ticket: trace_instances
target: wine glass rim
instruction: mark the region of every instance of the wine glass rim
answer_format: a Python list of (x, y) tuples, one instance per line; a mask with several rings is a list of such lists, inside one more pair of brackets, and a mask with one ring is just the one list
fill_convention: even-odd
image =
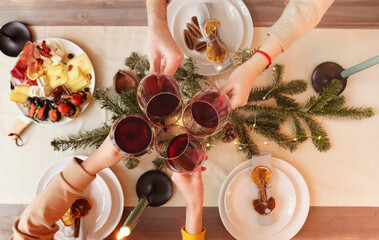
[[(194, 99), (187, 103), (182, 112), (182, 116), (181, 118), (183, 123), (183, 127), (187, 129), (189, 133), (190, 134), (196, 137), (204, 137), (213, 135), (218, 130), (220, 122), (219, 120), (220, 118), (219, 113), (215, 107), (211, 104), (209, 102), (202, 100)], [(205, 136), (198, 136), (191, 133), (186, 126), (185, 121), (183, 121), (184, 117), (184, 113), (186, 112), (187, 108), (195, 102), (200, 102), (205, 103), (212, 107), (215, 112), (217, 115), (217, 124), (213, 131), (211, 132), (213, 133), (208, 134)]]
[[(190, 140), (190, 136), (192, 136), (187, 130), (185, 127), (178, 125), (174, 124), (170, 124), (162, 128), (158, 131), (154, 140), (154, 148), (159, 157), (163, 159), (170, 160), (174, 160), (178, 158), (184, 154), (188, 148)], [(161, 132), (162, 131), (166, 128), (168, 128), (169, 127), (178, 127), (183, 129), (184, 131), (185, 132), (179, 135), (186, 134), (188, 138), (188, 140), (185, 149), (177, 156), (172, 158), (168, 157), (163, 157), (159, 151), (157, 151), (157, 146), (156, 148), (158, 136)], [(175, 137), (178, 136), (177, 134)]]
[[(124, 114), (116, 120), (113, 124), (111, 128), (110, 134), (110, 138), (113, 146), (121, 155), (128, 157), (139, 155), (146, 151), (151, 147), (153, 141), (154, 135), (152, 126), (151, 126), (149, 121), (142, 115), (136, 114)], [(125, 119), (132, 117), (138, 118), (144, 121), (149, 127), (151, 133), (150, 135), (150, 139), (149, 143), (146, 148), (140, 151), (141, 152), (131, 153), (127, 152), (119, 147), (115, 139), (115, 130), (120, 122)]]
[[(183, 111), (183, 102), (181, 97), (179, 97), (173, 93), (171, 92), (167, 92), (163, 91), (158, 93), (149, 99), (149, 100), (146, 105), (146, 111), (143, 111), (147, 113), (145, 113), (146, 118), (150, 121), (149, 122), (155, 126), (160, 127), (164, 127), (172, 125), (176, 125), (174, 124), (179, 121), (182, 115)], [(149, 105), (153, 99), (162, 94), (169, 94), (175, 97), (179, 100), (178, 106), (175, 109), (180, 105), (181, 111), (182, 113), (178, 116), (180, 116), (176, 121), (176, 122), (170, 124), (165, 126), (160, 125), (153, 122), (149, 116), (149, 113), (148, 115), (147, 110)], [(173, 113), (172, 111), (171, 113), (167, 115), (169, 115)], [(180, 94), (181, 96), (181, 91)]]

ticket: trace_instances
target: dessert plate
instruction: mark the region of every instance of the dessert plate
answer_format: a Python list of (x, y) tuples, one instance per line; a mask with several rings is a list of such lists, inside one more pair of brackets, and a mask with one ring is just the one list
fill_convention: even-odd
[[(242, 217), (237, 214), (239, 210), (232, 216), (234, 210), (230, 211), (230, 207), (233, 202), (227, 203), (228, 200), (227, 191), (234, 188), (233, 185), (240, 185), (239, 176), (234, 184), (232, 180), (242, 172), (251, 172), (251, 160), (246, 161), (237, 166), (227, 177), (221, 189), (219, 197), (219, 211), (221, 219), (225, 227), (233, 237), (239, 240), (280, 240), (292, 238), (302, 227), (307, 217), (309, 209), (309, 192), (304, 179), (298, 171), (291, 165), (285, 161), (277, 158), (272, 158), (272, 167), (279, 179), (281, 181), (287, 186), (292, 185), (294, 189), (296, 198), (296, 204), (294, 209), (290, 208), (289, 209), (295, 210), (287, 224), (278, 221), (275, 224), (275, 217), (272, 225), (265, 226), (264, 232), (257, 231), (263, 227), (257, 228), (252, 227), (248, 229), (246, 227), (237, 226), (236, 219)], [(238, 221), (245, 221), (245, 220), (253, 210), (249, 211), (244, 214), (243, 219)], [(278, 174), (279, 170), (284, 175)], [(250, 191), (247, 186), (245, 191)], [(273, 232), (269, 228), (272, 227)]]
[[(96, 178), (88, 187), (83, 194), (92, 201), (93, 207), (88, 216), (83, 219), (84, 232), (87, 236), (87, 239), (104, 239), (115, 229), (121, 218), (123, 210), (124, 204), (122, 188), (117, 178), (111, 170), (107, 168), (98, 173)], [(39, 182), (36, 192), (36, 195), (46, 188), (46, 187), (54, 177), (62, 171), (73, 157), (67, 157), (55, 163), (45, 171)], [(64, 226), (61, 220), (56, 222), (60, 229), (55, 235), (55, 239), (61, 240), (65, 240), (66, 238), (63, 231)], [(83, 160), (87, 158), (86, 156), (75, 156)]]
[[(220, 38), (225, 44), (228, 49), (234, 54), (239, 48), (249, 48), (252, 42), (253, 30), (253, 23), (249, 12), (244, 3), (239, 0), (204, 0), (200, 2), (212, 4), (212, 9), (210, 10), (212, 19), (217, 19), (221, 22), (219, 30)], [(222, 72), (217, 72), (212, 63), (207, 60), (204, 53), (197, 53), (199, 52), (189, 50), (186, 46), (184, 40), (183, 30), (186, 29), (186, 24), (191, 22), (191, 19), (194, 14), (193, 6), (199, 1), (189, 1), (173, 0), (168, 7), (167, 14), (168, 24), (171, 32), (179, 48), (183, 53), (187, 57), (191, 56), (197, 61), (198, 73), (205, 75), (211, 75), (218, 74)]]
[(247, 234), (254, 232), (254, 235), (264, 236), (276, 233), (289, 223), (293, 215), (296, 204), (296, 193), (293, 185), (287, 176), (277, 168), (272, 169), (273, 179), (268, 190), (271, 196), (275, 197), (276, 203), (276, 207), (273, 213), (268, 216), (261, 216), (254, 211), (252, 205), (252, 201), (258, 197), (258, 189), (251, 179), (252, 168), (245, 168), (236, 175), (231, 181), (226, 190), (225, 199), (225, 205), (226, 213), (230, 221), (238, 230)]

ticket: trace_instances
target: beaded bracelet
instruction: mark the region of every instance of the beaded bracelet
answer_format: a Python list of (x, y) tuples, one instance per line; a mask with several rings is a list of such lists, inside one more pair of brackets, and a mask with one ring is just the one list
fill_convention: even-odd
[(270, 66), (272, 62), (271, 61), (271, 57), (266, 53), (260, 50), (256, 50), (253, 55), (257, 52), (260, 53), (266, 57), (269, 62), (270, 63), (266, 66), (265, 70), (266, 69)]

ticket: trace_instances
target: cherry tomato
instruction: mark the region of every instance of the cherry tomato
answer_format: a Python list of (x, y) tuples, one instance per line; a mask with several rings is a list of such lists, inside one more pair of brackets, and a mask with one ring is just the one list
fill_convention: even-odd
[(69, 100), (72, 104), (76, 106), (81, 104), (82, 100), (82, 96), (80, 94), (74, 93), (73, 95), (72, 93), (70, 100)]
[(59, 104), (58, 107), (58, 111), (63, 114), (67, 114), (66, 113), (70, 112), (70, 108), (67, 103), (63, 102)]

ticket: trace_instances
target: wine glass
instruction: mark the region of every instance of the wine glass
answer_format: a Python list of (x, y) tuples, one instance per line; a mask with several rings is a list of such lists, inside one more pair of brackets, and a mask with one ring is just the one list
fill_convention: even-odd
[(182, 118), (183, 126), (193, 135), (199, 137), (206, 137), (214, 134), (218, 132), (226, 124), (231, 113), (232, 109), (229, 97), (217, 87), (217, 82), (208, 88), (204, 90), (200, 91), (189, 101), (184, 110)]
[(127, 157), (137, 157), (142, 155), (149, 151), (153, 141), (153, 134), (152, 129), (147, 120), (143, 117), (138, 115), (132, 114), (126, 114), (116, 120), (111, 129), (110, 135), (110, 139), (113, 145), (119, 153)]
[(155, 125), (160, 127), (176, 123), (180, 119), (183, 107), (182, 101), (182, 97), (180, 89), (175, 79), (166, 75), (157, 73), (153, 73), (144, 77), (139, 84), (137, 90), (137, 97), (139, 105), (141, 109), (145, 114), (150, 121)]
[(171, 125), (161, 128), (154, 139), (154, 147), (159, 156), (163, 161), (168, 168), (175, 172), (182, 173), (186, 173), (195, 171), (200, 168), (205, 160), (206, 156), (206, 150), (204, 145), (202, 141), (188, 133), (184, 127), (177, 125)]

